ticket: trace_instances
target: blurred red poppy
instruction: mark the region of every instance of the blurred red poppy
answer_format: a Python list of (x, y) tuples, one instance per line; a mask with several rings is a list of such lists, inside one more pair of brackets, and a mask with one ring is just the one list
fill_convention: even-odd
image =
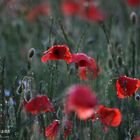
[(73, 15), (77, 15), (79, 12), (79, 7), (80, 9), (78, 2), (76, 2), (72, 0), (68, 1), (66, 0), (62, 3), (61, 8), (61, 9), (64, 15), (69, 16)]
[(100, 105), (98, 110), (97, 113), (99, 116), (98, 116), (101, 122), (105, 125), (107, 125), (115, 127), (119, 126), (121, 122), (122, 118), (122, 116), (120, 110), (117, 108), (109, 108), (102, 105)]
[[(87, 69), (91, 72), (93, 72), (93, 78), (96, 78), (100, 72), (100, 70), (97, 65), (95, 59), (90, 57), (83, 53), (79, 53), (75, 54), (72, 54), (72, 58), (71, 62), (77, 63), (76, 64), (76, 65), (79, 69), (80, 67), (79, 74), (81, 79), (86, 80), (87, 78), (86, 73), (86, 69)], [(85, 68), (80, 68), (83, 67)]]
[(131, 140), (140, 140), (140, 136), (136, 136)]
[(97, 8), (94, 4), (92, 0), (80, 0), (76, 1), (72, 0), (65, 0), (62, 4), (61, 8), (63, 13), (66, 15), (75, 15), (82, 18), (90, 21), (94, 21), (99, 22), (97, 21), (102, 21), (106, 18), (105, 17), (99, 8)]
[(81, 85), (75, 85), (71, 87), (70, 87), (68, 91), (67, 92), (68, 94), (66, 99), (65, 104), (64, 112), (69, 115), (73, 110), (76, 113), (79, 118), (80, 119), (85, 120), (91, 117), (94, 112), (94, 108), (96, 107), (97, 103), (97, 99), (95, 95), (91, 90), (89, 87)]
[(98, 21), (96, 22), (100, 21), (102, 21), (106, 18), (105, 17), (101, 11), (102, 10), (98, 10), (100, 9), (96, 7), (93, 3), (94, 2), (90, 2), (87, 7), (86, 6), (81, 15), (81, 16), (87, 20), (92, 21)]
[(55, 140), (57, 136), (59, 129), (59, 123), (60, 125), (59, 120), (55, 120), (51, 123), (53, 124), (51, 124), (47, 127), (45, 129), (45, 136), (49, 138), (51, 140)]
[(25, 103), (24, 108), (25, 106), (26, 111), (32, 113), (34, 115), (36, 115), (42, 112), (54, 112), (55, 110), (51, 102), (50, 102), (48, 97), (43, 95), (41, 96), (37, 96), (29, 101), (30, 102)]
[(132, 78), (125, 76), (120, 76), (116, 83), (117, 95), (119, 98), (125, 98), (131, 96), (133, 96), (138, 89), (140, 85), (140, 81), (138, 79)]
[(127, 0), (127, 2), (130, 6), (135, 7), (139, 6), (140, 4), (140, 0)]
[(33, 21), (37, 18), (39, 18), (37, 17), (41, 15), (48, 16), (50, 11), (50, 7), (47, 5), (40, 5), (34, 8), (30, 11), (28, 13), (26, 17), (27, 20), (31, 22), (32, 21)]
[(54, 45), (56, 46), (52, 46), (52, 47), (48, 49), (49, 50), (44, 52), (45, 55), (41, 57), (42, 62), (45, 62), (49, 60), (64, 60), (68, 63), (72, 62), (71, 61), (72, 56), (71, 55), (70, 51), (67, 45)]
[(71, 133), (73, 125), (72, 121), (68, 120), (64, 120), (63, 123), (63, 130), (64, 138), (67, 138)]

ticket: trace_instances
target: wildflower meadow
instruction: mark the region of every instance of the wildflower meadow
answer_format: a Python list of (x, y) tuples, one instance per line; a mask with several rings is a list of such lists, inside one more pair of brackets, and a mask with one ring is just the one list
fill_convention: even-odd
[(140, 140), (140, 48), (140, 0), (0, 0), (0, 140)]

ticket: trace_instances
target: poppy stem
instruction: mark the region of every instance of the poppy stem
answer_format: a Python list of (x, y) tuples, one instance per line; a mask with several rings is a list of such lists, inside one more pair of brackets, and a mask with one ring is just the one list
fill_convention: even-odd
[(71, 39), (70, 38), (67, 33), (66, 33), (63, 25), (61, 21), (59, 19), (58, 23), (59, 21), (59, 25), (62, 32), (65, 40), (66, 42), (69, 46), (73, 46), (75, 44), (73, 40)]
[(0, 114), (1, 117), (2, 115), (2, 126), (0, 123), (1, 127), (0, 130), (4, 130), (5, 128), (5, 116), (4, 118), (5, 114), (5, 106), (4, 93), (4, 89), (5, 85), (4, 87), (4, 81), (5, 67), (5, 57), (1, 58), (0, 59), (0, 106), (2, 110), (2, 112), (0, 112), (1, 113), (3, 114)]
[(135, 77), (135, 62), (136, 50), (135, 52), (136, 45), (133, 39), (131, 39), (132, 51), (132, 76)]
[[(107, 29), (104, 23), (103, 22), (99, 24), (103, 31), (107, 40), (108, 45), (111, 45), (112, 47), (112, 42), (110, 41), (110, 37)], [(116, 73), (119, 75), (120, 75), (119, 72), (119, 70), (115, 60), (114, 54), (113, 54), (111, 50), (111, 55), (114, 65), (116, 69)]]
[(80, 45), (86, 34), (88, 30), (87, 28), (89, 27), (86, 27), (86, 28), (83, 32), (81, 36), (79, 41), (76, 46), (76, 52), (77, 54), (80, 48)]
[(106, 28), (104, 23), (102, 22), (100, 23), (99, 24), (99, 25), (103, 31), (107, 40), (107, 43), (110, 44), (110, 39), (109, 34)]
[[(55, 19), (51, 18), (51, 22), (49, 34), (49, 42), (48, 40), (49, 44), (51, 44), (52, 34), (53, 27), (54, 21), (54, 20)], [(47, 49), (47, 48), (46, 47), (46, 49)]]

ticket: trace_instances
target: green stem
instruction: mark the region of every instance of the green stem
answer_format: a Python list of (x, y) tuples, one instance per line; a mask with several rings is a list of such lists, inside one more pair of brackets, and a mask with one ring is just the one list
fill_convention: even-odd
[(131, 40), (132, 50), (132, 76), (135, 77), (135, 62), (136, 50), (135, 52), (136, 45), (134, 41), (135, 40)]
[(1, 75), (0, 80), (0, 103), (2, 106), (2, 115), (1, 113), (3, 120), (3, 122), (1, 127), (2, 127), (3, 130), (5, 126), (5, 118), (4, 120), (5, 116), (4, 117), (5, 113), (4, 115), (5, 110), (5, 106), (4, 95), (4, 80), (5, 66), (5, 58), (0, 58), (1, 64), (0, 77)]

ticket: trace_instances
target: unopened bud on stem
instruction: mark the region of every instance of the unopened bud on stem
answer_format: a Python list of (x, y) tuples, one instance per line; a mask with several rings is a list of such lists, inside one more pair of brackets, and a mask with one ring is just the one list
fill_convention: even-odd
[(138, 18), (136, 13), (134, 12), (133, 11), (130, 15), (130, 20), (133, 25), (134, 25), (138, 22)]

